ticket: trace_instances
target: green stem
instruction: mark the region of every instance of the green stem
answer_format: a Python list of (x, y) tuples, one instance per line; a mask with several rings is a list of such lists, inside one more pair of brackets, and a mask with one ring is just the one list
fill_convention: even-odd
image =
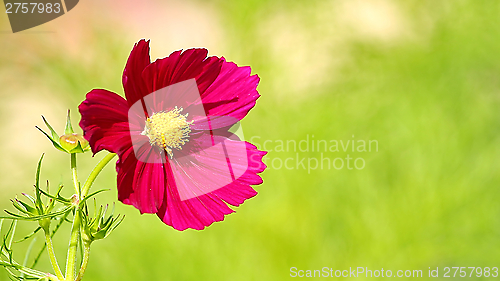
[(71, 232), (70, 244), (68, 250), (66, 266), (66, 281), (74, 281), (75, 279), (76, 266), (77, 256), (77, 252), (78, 244), (80, 240), (80, 229), (81, 219), (80, 212), (79, 208), (75, 209), (75, 214)]
[(54, 250), (50, 233), (50, 231), (44, 229), (47, 249), (47, 251), (49, 255), (50, 261), (55, 272), (57, 276), (60, 280), (64, 280), (64, 277), (62, 273), (58, 264), (56, 256)]
[(71, 165), (72, 175), (75, 191), (78, 196), (78, 199), (80, 199), (80, 191), (77, 174), (76, 154), (77, 153), (71, 153)]
[(84, 256), (83, 258), (81, 267), (77, 278), (76, 281), (80, 281), (82, 279), (88, 265), (90, 250), (90, 243), (85, 243), (84, 246)]
[[(66, 263), (66, 281), (74, 281), (75, 277), (77, 257), (78, 244), (80, 240), (80, 227), (81, 221), (80, 212), (80, 208), (77, 206), (74, 211), (75, 213), (71, 231), (70, 243), (69, 244)], [(78, 181), (77, 176), (77, 171), (76, 154), (72, 152), (71, 157), (71, 168), (73, 176), (73, 182), (78, 199), (80, 201), (80, 190)]]
[[(56, 233), (60, 228), (62, 225), (64, 221), (70, 213), (71, 212), (67, 212), (60, 220), (60, 221), (56, 226), (52, 232), (50, 236), (50, 238), (53, 238)], [(37, 255), (31, 267), (32, 268), (34, 268), (37, 264), (47, 245), (45, 243)]]
[[(78, 245), (80, 240), (81, 232), (80, 226), (82, 221), (80, 207), (78, 206), (75, 210), (75, 214), (71, 234), (70, 242), (68, 250), (66, 266), (66, 281), (74, 281), (76, 273), (77, 253)], [(71, 168), (73, 172), (73, 180), (76, 191), (80, 200), (84, 199), (88, 193), (94, 181), (106, 165), (113, 159), (116, 154), (110, 153), (100, 161), (92, 171), (81, 190), (80, 191), (76, 173), (76, 155), (71, 153)], [(86, 244), (85, 246), (83, 263), (78, 276), (78, 280), (81, 280), (88, 263), (89, 250)]]
[(92, 185), (96, 178), (103, 169), (116, 155), (115, 153), (110, 153), (104, 157), (96, 166), (91, 173), (87, 179), (82, 189), (82, 199), (87, 195)]

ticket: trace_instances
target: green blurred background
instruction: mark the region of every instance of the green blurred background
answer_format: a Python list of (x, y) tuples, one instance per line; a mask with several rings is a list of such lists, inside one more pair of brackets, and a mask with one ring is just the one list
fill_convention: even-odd
[[(125, 222), (108, 239), (94, 243), (86, 280), (290, 280), (290, 268), (307, 269), (365, 267), (372, 269), (410, 270), (421, 269), (426, 277), (430, 268), (451, 266), (500, 267), (500, 207), (500, 175), (500, 1), (406, 1), (384, 0), (267, 1), (261, 0), (239, 1), (108, 1), (84, 0), (69, 13), (49, 23), (18, 34), (12, 34), (6, 16), (0, 16), (0, 163), (1, 209), (10, 208), (8, 199), (32, 189), (36, 164), (42, 152), (46, 153), (42, 178), (50, 180), (55, 187), (60, 180), (70, 187), (69, 157), (54, 150), (48, 140), (33, 127), (43, 125), (40, 115), (45, 115), (54, 127), (62, 132), (66, 110), (71, 109), (75, 124), (79, 117), (77, 106), (92, 88), (104, 88), (122, 94), (121, 74), (132, 45), (141, 38), (151, 39), (152, 58), (163, 57), (175, 50), (193, 47), (207, 47), (211, 55), (222, 56), (241, 65), (248, 65), (261, 77), (259, 102), (242, 123), (246, 139), (258, 136), (261, 150), (264, 140), (271, 140), (266, 148), (276, 150), (276, 141), (314, 139), (337, 140), (378, 140), (379, 150), (370, 152), (325, 152), (324, 157), (363, 158), (366, 162), (365, 169), (279, 169), (279, 162), (298, 155), (294, 151), (270, 152), (267, 162), (270, 166), (262, 175), (265, 184), (254, 187), (260, 194), (238, 208), (236, 213), (202, 231), (177, 231), (163, 224), (153, 215), (141, 215), (132, 207), (117, 203), (117, 211), (127, 215)], [(111, 164), (96, 182), (96, 187), (113, 189), (99, 199), (102, 203), (116, 201), (116, 176)], [(79, 156), (80, 177), (85, 178), (102, 154)], [(63, 264), (69, 231), (66, 227), (56, 237), (56, 251)], [(320, 151), (298, 152), (300, 158), (320, 158)], [(19, 226), (20, 236), (35, 227), (28, 223)], [(38, 268), (51, 270), (45, 258)], [(6, 272), (0, 270), (0, 280), (8, 280)], [(16, 259), (22, 260), (22, 245)]]

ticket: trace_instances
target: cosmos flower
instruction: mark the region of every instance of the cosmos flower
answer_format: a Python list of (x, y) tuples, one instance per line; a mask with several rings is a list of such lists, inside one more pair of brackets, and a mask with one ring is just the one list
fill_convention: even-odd
[(200, 230), (214, 222), (223, 220), (225, 215), (235, 212), (227, 205), (238, 206), (258, 193), (250, 186), (261, 184), (262, 180), (259, 175), (266, 167), (261, 161), (266, 152), (257, 150), (255, 146), (242, 140), (231, 132), (255, 105), (259, 95), (256, 89), (259, 79), (257, 75), (251, 75), (250, 67), (239, 67), (221, 57), (207, 57), (207, 49), (191, 49), (175, 52), (164, 58), (151, 63), (149, 53), (149, 41), (140, 40), (134, 47), (127, 62), (123, 75), (123, 83), (126, 99), (107, 90), (93, 89), (79, 107), (82, 118), (80, 124), (94, 154), (102, 150), (118, 153), (119, 159), (116, 164), (119, 201), (136, 207), (141, 213), (155, 213), (162, 221), (178, 230), (191, 228)]

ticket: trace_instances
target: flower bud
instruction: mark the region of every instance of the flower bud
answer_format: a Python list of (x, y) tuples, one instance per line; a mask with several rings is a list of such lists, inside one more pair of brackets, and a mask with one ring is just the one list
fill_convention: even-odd
[(84, 150), (88, 149), (89, 143), (82, 135), (75, 133), (71, 133), (73, 134), (66, 134), (62, 135), (59, 139), (59, 142), (62, 148), (68, 151), (71, 151), (77, 147), (79, 142), (81, 147)]
[(74, 133), (71, 123), (69, 111), (68, 112), (66, 126), (64, 135), (59, 136), (56, 132), (43, 116), (42, 117), (43, 120), (50, 132), (50, 134), (43, 131), (40, 127), (36, 126), (37, 129), (39, 130), (51, 141), (55, 148), (63, 152), (70, 153), (70, 154), (77, 153), (83, 153), (86, 151), (90, 150), (89, 142), (80, 134)]

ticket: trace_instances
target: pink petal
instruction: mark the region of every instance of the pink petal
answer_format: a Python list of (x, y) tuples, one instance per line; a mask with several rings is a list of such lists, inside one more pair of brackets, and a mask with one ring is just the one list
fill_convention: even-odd
[[(165, 164), (160, 160), (152, 160), (148, 163), (138, 161), (134, 152), (131, 148), (122, 155), (117, 163), (117, 168), (118, 176), (117, 180), (118, 186), (118, 196), (119, 200), (126, 204), (132, 205), (138, 209), (142, 213), (157, 213), (159, 208), (163, 203), (165, 187)], [(148, 154), (147, 158), (154, 158), (161, 157), (154, 148), (150, 147), (149, 143), (142, 148), (142, 152)]]
[(117, 153), (131, 146), (131, 142), (129, 133), (128, 112), (128, 106), (126, 101), (118, 95), (107, 90), (97, 89), (88, 93), (85, 101), (80, 104), (79, 109), (82, 116), (80, 125), (84, 132), (84, 136), (89, 142), (94, 154), (104, 149)]
[(130, 106), (149, 93), (145, 83), (142, 79), (142, 71), (151, 63), (149, 53), (150, 52), (149, 41), (141, 40), (135, 44), (128, 59), (127, 63), (125, 67), (122, 79), (124, 89), (127, 100)]
[[(256, 75), (251, 76), (251, 71), (250, 67), (239, 67), (235, 64), (231, 62), (226, 62), (224, 58), (220, 58), (223, 63), (222, 68), (217, 78), (205, 92), (200, 92), (203, 104), (207, 114), (210, 118), (210, 127), (213, 129), (221, 128), (235, 123), (245, 117), (249, 110), (255, 106), (257, 100), (260, 96), (256, 89), (260, 78)], [(193, 129), (206, 128), (206, 123), (200, 120), (195, 122)]]
[[(226, 204), (216, 197), (209, 195), (205, 195), (187, 200), (181, 201), (174, 181), (167, 180), (167, 191), (165, 195), (164, 203), (157, 213), (158, 217), (165, 223), (173, 227), (178, 230), (183, 230), (190, 228), (200, 230), (216, 221), (221, 221), (224, 219), (224, 215), (234, 212)], [(167, 169), (167, 176), (169, 179), (173, 177), (171, 169)]]
[[(159, 59), (152, 63), (144, 69), (142, 76), (144, 81), (147, 81), (148, 92), (151, 93), (162, 89), (168, 86), (191, 79), (195, 79), (200, 93), (203, 93), (213, 82), (219, 74), (222, 63), (215, 57), (207, 57), (208, 50), (204, 49), (189, 49), (183, 52), (179, 51), (174, 52), (164, 59)], [(162, 109), (162, 103), (159, 99), (152, 111), (157, 112)], [(188, 104), (179, 104), (176, 106), (185, 108)], [(190, 101), (184, 101), (179, 98), (174, 98), (183, 103), (186, 103)]]
[[(191, 79), (182, 81), (162, 88), (154, 92), (143, 97), (142, 101), (138, 101), (130, 107), (129, 116), (129, 120), (136, 123), (134, 119), (140, 118), (143, 124), (145, 119), (157, 112), (167, 112), (177, 107), (183, 109), (182, 113), (183, 115), (188, 114), (190, 119), (195, 117), (197, 118), (206, 119), (205, 109), (204, 109), (199, 92), (198, 86), (195, 79)], [(146, 112), (143, 111), (145, 106)]]
[(262, 183), (262, 178), (257, 174), (264, 171), (267, 167), (262, 161), (262, 157), (268, 153), (266, 152), (257, 150), (255, 146), (247, 142), (245, 142), (247, 148), (248, 162), (248, 167), (244, 174), (235, 181), (224, 187), (211, 193), (233, 206), (238, 206), (243, 203), (247, 199), (252, 197), (258, 194), (249, 185), (258, 185)]
[(217, 221), (223, 220), (225, 215), (233, 212), (224, 202), (237, 206), (247, 199), (258, 194), (248, 185), (262, 183), (261, 177), (256, 174), (266, 169), (261, 160), (265, 152), (258, 151), (253, 145), (245, 142), (229, 140), (220, 136), (213, 136), (214, 147), (206, 148), (207, 142), (213, 143), (208, 136), (202, 136), (197, 141), (205, 148), (198, 152), (175, 157), (168, 163), (170, 167), (167, 171), (167, 190), (165, 194), (165, 204), (159, 209), (158, 216), (167, 224), (179, 230), (183, 230), (188, 228), (201, 229)]

